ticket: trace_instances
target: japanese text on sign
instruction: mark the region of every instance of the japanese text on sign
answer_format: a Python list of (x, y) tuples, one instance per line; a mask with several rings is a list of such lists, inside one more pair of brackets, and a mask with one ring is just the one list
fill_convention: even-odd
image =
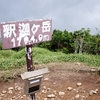
[(52, 36), (52, 20), (50, 19), (47, 19), (45, 20), (28, 21), (18, 22), (6, 23), (2, 23), (1, 26), (1, 30), (2, 38), (3, 48), (5, 49), (17, 47), (22, 46), (33, 44), (39, 43), (41, 42), (50, 41)]

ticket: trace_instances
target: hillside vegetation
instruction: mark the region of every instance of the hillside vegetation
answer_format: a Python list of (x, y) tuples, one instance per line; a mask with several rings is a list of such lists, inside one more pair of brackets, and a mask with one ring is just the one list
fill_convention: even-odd
[[(100, 57), (99, 55), (95, 55), (79, 54), (67, 54), (60, 52), (52, 52), (46, 49), (41, 48), (37, 47), (33, 47), (32, 49), (33, 53), (33, 63), (36, 64), (40, 64), (54, 62), (81, 62), (86, 64), (90, 66), (100, 67)], [(0, 50), (0, 70), (9, 70), (13, 68), (13, 69), (22, 67), (22, 66), (26, 65), (26, 56), (25, 49), (23, 49), (18, 52), (11, 50)]]

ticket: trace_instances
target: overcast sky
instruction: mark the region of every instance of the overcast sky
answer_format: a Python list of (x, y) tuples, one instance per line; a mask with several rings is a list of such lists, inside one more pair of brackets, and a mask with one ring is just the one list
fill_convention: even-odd
[(53, 23), (52, 22), (53, 29), (58, 29), (64, 31), (65, 29), (72, 32), (76, 30), (78, 30), (82, 28), (90, 28), (91, 30), (91, 34), (97, 34), (95, 27), (98, 27), (96, 28), (100, 29), (100, 0), (0, 0), (0, 22), (15, 21), (23, 20), (28, 19), (30, 20), (39, 19), (51, 18)]

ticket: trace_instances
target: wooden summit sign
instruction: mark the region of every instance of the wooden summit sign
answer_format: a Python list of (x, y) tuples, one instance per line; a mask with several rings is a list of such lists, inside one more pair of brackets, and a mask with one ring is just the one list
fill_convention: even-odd
[(40, 20), (36, 20), (28, 21), (30, 20), (15, 22), (4, 22), (0, 24), (1, 33), (2, 41), (2, 45), (3, 49), (13, 48), (23, 46), (34, 44), (42, 42), (49, 41), (52, 39), (52, 20), (50, 19), (38, 19)]

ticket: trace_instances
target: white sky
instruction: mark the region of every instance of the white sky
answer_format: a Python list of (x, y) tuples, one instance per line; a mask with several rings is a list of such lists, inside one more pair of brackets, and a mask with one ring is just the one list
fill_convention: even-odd
[(90, 28), (91, 30), (91, 34), (97, 34), (97, 32), (95, 28), (96, 26), (99, 30), (100, 28), (100, 0), (0, 0), (0, 22), (15, 21), (23, 20), (27, 19), (29, 20), (40, 19), (51, 18), (53, 23), (52, 22), (53, 28), (54, 29), (58, 29), (64, 31), (65, 29), (72, 32), (76, 30), (78, 30), (82, 28)]

